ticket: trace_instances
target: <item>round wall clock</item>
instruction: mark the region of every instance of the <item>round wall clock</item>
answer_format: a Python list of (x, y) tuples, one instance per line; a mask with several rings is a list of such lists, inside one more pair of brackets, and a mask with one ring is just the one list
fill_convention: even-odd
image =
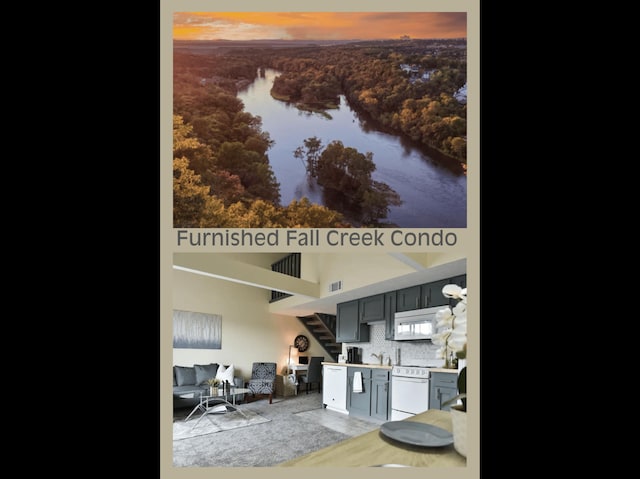
[(309, 341), (307, 337), (303, 335), (298, 335), (294, 340), (294, 346), (299, 350), (297, 351), (303, 352), (307, 350), (309, 346)]

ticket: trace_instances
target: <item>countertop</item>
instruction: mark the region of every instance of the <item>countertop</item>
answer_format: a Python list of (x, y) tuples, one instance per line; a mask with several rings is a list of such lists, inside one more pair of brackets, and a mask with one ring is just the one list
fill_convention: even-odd
[[(393, 366), (374, 364), (364, 364), (346, 363), (326, 362), (322, 362), (323, 365), (339, 366), (350, 367), (362, 367), (383, 369), (390, 370), (394, 367)], [(439, 368), (427, 368), (432, 372), (436, 372), (453, 373), (457, 374), (459, 372), (457, 369)]]
[[(278, 465), (278, 467), (316, 467), (320, 466), (335, 467), (370, 466), (385, 464), (400, 464), (415, 467), (445, 467), (458, 466), (465, 467), (467, 463), (466, 459), (455, 451), (453, 444), (442, 447), (422, 447), (402, 444), (385, 437), (379, 428), (356, 437), (350, 438), (314, 452), (296, 458)], [(431, 424), (452, 432), (451, 412), (437, 409), (431, 409), (404, 420)]]
[(449, 373), (453, 373), (457, 374), (459, 372), (457, 369), (445, 368), (429, 368), (431, 372), (438, 372)]
[(355, 367), (361, 367), (374, 368), (391, 370), (394, 367), (392, 366), (376, 364), (368, 364), (346, 363), (324, 362), (321, 363), (324, 365), (339, 366), (343, 366), (348, 367), (346, 366)]

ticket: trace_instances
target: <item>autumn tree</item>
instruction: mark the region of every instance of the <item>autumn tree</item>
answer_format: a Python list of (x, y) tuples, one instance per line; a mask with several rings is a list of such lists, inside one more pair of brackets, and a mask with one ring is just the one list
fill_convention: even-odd
[(318, 183), (323, 189), (326, 201), (332, 209), (336, 209), (359, 222), (367, 225), (374, 224), (387, 217), (390, 206), (399, 206), (402, 202), (398, 193), (385, 183), (374, 181), (372, 175), (376, 168), (371, 151), (364, 154), (351, 147), (345, 147), (341, 141), (333, 141), (323, 148), (320, 140), (316, 136), (304, 140), (304, 146), (298, 147), (293, 154), (298, 158), (307, 157), (309, 175), (314, 174)]
[(209, 194), (209, 187), (201, 184), (200, 177), (187, 167), (189, 162), (186, 157), (173, 159), (173, 217), (174, 227), (191, 228), (222, 226), (224, 222), (224, 206), (222, 202)]
[(290, 204), (286, 207), (284, 211), (287, 227), (294, 228), (316, 228), (345, 227), (349, 225), (345, 223), (343, 214), (321, 205), (312, 204), (308, 198), (304, 197), (299, 200), (292, 200)]
[(279, 185), (271, 168), (266, 157), (252, 150), (247, 150), (242, 142), (224, 142), (216, 154), (215, 163), (216, 168), (226, 171), (238, 177), (246, 193), (246, 199), (250, 200), (259, 199), (263, 199), (278, 205), (280, 198)]
[(317, 176), (317, 164), (322, 148), (322, 144), (321, 140), (314, 136), (303, 141), (304, 145), (297, 148), (294, 152), (294, 157), (297, 158), (302, 159), (306, 157), (306, 163), (305, 167), (308, 175), (314, 178)]

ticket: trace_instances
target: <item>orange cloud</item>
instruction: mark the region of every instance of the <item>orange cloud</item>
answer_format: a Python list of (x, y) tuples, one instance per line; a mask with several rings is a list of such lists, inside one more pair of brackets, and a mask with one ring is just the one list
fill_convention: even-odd
[(334, 39), (381, 39), (398, 38), (402, 35), (408, 35), (413, 38), (457, 38), (466, 37), (466, 12), (356, 12), (350, 13), (330, 12), (177, 12), (174, 15), (173, 38), (181, 40), (207, 40), (220, 39), (239, 40), (262, 39), (290, 39), (311, 40)]

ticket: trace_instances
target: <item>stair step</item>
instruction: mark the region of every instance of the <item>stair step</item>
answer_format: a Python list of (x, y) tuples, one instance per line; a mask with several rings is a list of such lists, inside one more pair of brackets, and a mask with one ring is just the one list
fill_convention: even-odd
[(318, 336), (322, 336), (328, 339), (334, 339), (335, 341), (335, 336), (329, 331), (325, 329), (319, 330), (321, 329), (315, 329), (312, 331), (318, 335)]
[(313, 315), (297, 317), (314, 337), (331, 356), (334, 361), (337, 361), (339, 355), (342, 351), (342, 343), (337, 343), (335, 335), (336, 319), (335, 315), (331, 315), (323, 313), (314, 313)]

